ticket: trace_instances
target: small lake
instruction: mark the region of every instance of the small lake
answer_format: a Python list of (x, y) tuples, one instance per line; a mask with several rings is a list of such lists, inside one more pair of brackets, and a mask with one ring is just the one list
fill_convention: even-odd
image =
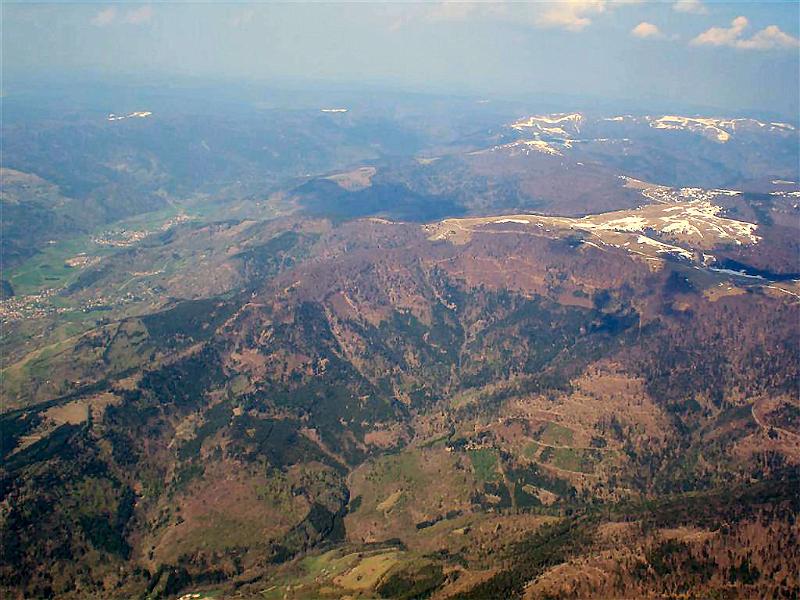
[(735, 276), (776, 282), (781, 281), (800, 280), (800, 273), (776, 273), (766, 270), (759, 269), (730, 259), (725, 259), (718, 262), (716, 267), (710, 267), (710, 270), (717, 272)]

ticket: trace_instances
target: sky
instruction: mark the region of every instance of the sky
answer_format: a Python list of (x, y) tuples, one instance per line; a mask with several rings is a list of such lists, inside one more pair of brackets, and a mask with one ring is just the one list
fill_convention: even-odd
[(384, 85), (408, 90), (516, 98), (550, 94), (635, 102), (645, 106), (691, 105), (714, 108), (729, 114), (766, 113), (797, 121), (800, 101), (800, 2), (761, 2), (565, 0), (561, 2), (464, 2), (154, 3), (2, 3), (2, 92), (11, 94), (18, 81), (85, 73), (115, 79), (169, 76), (209, 80), (230, 79), (257, 82), (285, 80)]

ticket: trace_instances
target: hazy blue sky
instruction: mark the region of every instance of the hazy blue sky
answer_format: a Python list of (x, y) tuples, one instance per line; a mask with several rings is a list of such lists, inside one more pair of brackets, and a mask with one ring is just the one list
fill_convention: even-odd
[(58, 72), (89, 71), (109, 76), (174, 74), (213, 78), (223, 76), (254, 80), (284, 78), (389, 84), (411, 89), (504, 96), (549, 93), (578, 95), (714, 106), (733, 112), (754, 109), (795, 117), (798, 111), (800, 10), (797, 2), (609, 2), (602, 0), (580, 0), (555, 3), (407, 3), (117, 3), (3, 3), (3, 88), (7, 94), (18, 78)]

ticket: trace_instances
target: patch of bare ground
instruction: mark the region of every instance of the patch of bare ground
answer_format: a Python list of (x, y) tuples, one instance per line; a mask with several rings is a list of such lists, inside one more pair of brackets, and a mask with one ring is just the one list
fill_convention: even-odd
[(533, 294), (543, 295), (553, 299), (570, 298), (569, 304), (579, 305), (596, 290), (620, 286), (627, 282), (635, 287), (645, 285), (652, 272), (647, 262), (637, 260), (622, 250), (612, 247), (602, 248), (597, 244), (576, 248), (565, 239), (575, 233), (569, 230), (558, 234), (543, 227), (513, 224), (492, 225), (505, 228), (501, 231), (483, 228), (470, 231), (470, 238), (457, 248), (449, 245), (436, 246), (442, 256), (431, 262), (457, 279), (461, 279), (470, 287), (484, 286), (490, 289), (509, 289), (526, 295)]
[[(758, 430), (738, 441), (734, 449), (735, 453), (743, 459), (766, 463), (768, 453), (773, 452), (782, 455), (791, 464), (800, 464), (800, 434), (796, 430), (800, 416), (800, 410), (797, 406), (796, 400), (787, 395), (776, 397), (761, 397), (754, 399), (751, 408), (751, 414), (753, 419), (758, 426)], [(790, 413), (795, 419), (787, 417)]]
[(675, 540), (683, 542), (703, 542), (711, 539), (717, 534), (713, 531), (703, 529), (696, 527), (682, 526), (684, 527), (670, 528), (660, 530), (660, 534), (664, 540)]
[(476, 586), (488, 580), (498, 573), (499, 569), (475, 570), (468, 570), (461, 568), (457, 570), (458, 576), (453, 583), (449, 584), (438, 590), (431, 596), (431, 600), (442, 600), (468, 592)]
[(565, 400), (562, 412), (581, 422), (593, 422), (596, 429), (615, 415), (622, 419), (636, 425), (643, 430), (644, 434), (656, 439), (662, 438), (669, 429), (669, 422), (666, 416), (650, 397), (644, 387), (644, 380), (625, 373), (620, 366), (610, 361), (593, 365), (579, 378), (573, 382), (576, 391)]
[(368, 432), (364, 435), (364, 441), (366, 445), (384, 449), (390, 448), (396, 446), (401, 441), (406, 439), (405, 428), (399, 423), (391, 423), (372, 430)]
[(522, 513), (514, 514), (487, 513), (489, 514), (476, 514), (467, 527), (469, 528), (463, 535), (464, 542), (460, 550), (468, 560), (477, 565), (484, 565), (496, 564), (496, 560), (508, 555), (514, 545), (528, 537), (540, 527), (558, 520), (554, 517)]
[(347, 191), (358, 191), (372, 186), (372, 178), (378, 170), (374, 167), (361, 167), (350, 171), (331, 175), (325, 178), (332, 181)]
[[(496, 444), (519, 457), (536, 461), (559, 477), (566, 477), (580, 488), (598, 481), (605, 481), (616, 474), (626, 459), (622, 443), (631, 443), (638, 448), (662, 448), (666, 443), (672, 429), (668, 418), (649, 396), (642, 380), (625, 373), (620, 366), (612, 362), (592, 364), (581, 376), (572, 381), (572, 390), (568, 393), (528, 396), (509, 400), (501, 411), (502, 418), (484, 428), (492, 432)], [(576, 468), (569, 466), (581, 457), (593, 456), (593, 467)], [(555, 461), (540, 461), (548, 448), (547, 455), (556, 457)]]
[(339, 454), (330, 449), (324, 442), (316, 429), (306, 427), (300, 428), (300, 433), (307, 438), (312, 441), (318, 446), (320, 450), (335, 461), (342, 465), (347, 465), (347, 460)]
[(800, 437), (800, 406), (797, 402), (797, 398), (790, 395), (781, 395), (783, 396), (763, 398), (756, 400), (753, 407), (754, 411), (754, 417), (757, 417), (770, 427), (777, 429), (787, 435), (792, 435)]
[(121, 391), (131, 391), (136, 389), (142, 377), (142, 373), (137, 373), (127, 377), (116, 380), (113, 384), (114, 389)]
[(112, 393), (106, 392), (59, 405), (53, 406), (41, 413), (42, 423), (30, 434), (21, 436), (18, 444), (12, 454), (22, 451), (36, 442), (49, 436), (60, 426), (65, 424), (76, 425), (86, 422), (91, 414), (94, 423), (100, 423), (107, 406), (119, 403), (120, 398)]
[(707, 288), (703, 293), (703, 296), (711, 302), (715, 302), (721, 298), (728, 296), (734, 296), (746, 294), (748, 292), (743, 288), (741, 288), (727, 282), (722, 282), (715, 286)]
[(52, 407), (43, 413), (44, 417), (53, 421), (55, 425), (66, 424), (79, 424), (85, 422), (89, 415), (89, 407), (87, 402), (83, 400), (80, 400), (61, 405)]
[(793, 541), (800, 530), (794, 519), (773, 519), (757, 517), (715, 530), (686, 526), (648, 531), (643, 531), (638, 523), (609, 523), (598, 527), (592, 546), (582, 554), (549, 569), (526, 585), (525, 600), (532, 600), (544, 597), (617, 598), (708, 597), (752, 598), (779, 597), (781, 590), (796, 589), (800, 578), (795, 567), (799, 552)]
[(190, 413), (177, 423), (174, 430), (174, 434), (167, 447), (171, 448), (184, 442), (191, 439), (193, 437), (198, 426), (202, 425), (202, 419), (199, 413)]
[(638, 533), (640, 527), (638, 523), (632, 522), (606, 522), (597, 527), (596, 535), (596, 540), (601, 543), (608, 544), (626, 543)]
[(230, 353), (229, 357), (233, 364), (235, 371), (239, 373), (247, 373), (250, 377), (256, 381), (260, 381), (264, 379), (268, 371), (269, 362), (266, 356), (256, 348), (243, 348), (239, 351)]
[(205, 472), (201, 479), (194, 481), (185, 492), (162, 506), (150, 522), (150, 533), (144, 536), (138, 549), (142, 556), (149, 564), (174, 563), (182, 555), (193, 555), (200, 552), (214, 552), (239, 547), (261, 547), (267, 542), (280, 536), (302, 519), (309, 509), (308, 501), (302, 496), (294, 496), (291, 492), (290, 475), (277, 477), (251, 472), (236, 463), (221, 461)]

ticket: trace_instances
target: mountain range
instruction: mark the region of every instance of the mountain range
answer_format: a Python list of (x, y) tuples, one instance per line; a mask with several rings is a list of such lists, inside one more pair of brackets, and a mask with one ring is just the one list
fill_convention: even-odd
[(201, 115), (142, 106), (3, 124), (3, 410), (0, 416), (0, 588), (8, 598), (361, 598), (794, 597), (800, 592), (798, 538), (800, 251), (798, 130), (791, 124), (728, 117), (573, 113), (547, 114), (464, 100), (372, 100), (368, 102)]

